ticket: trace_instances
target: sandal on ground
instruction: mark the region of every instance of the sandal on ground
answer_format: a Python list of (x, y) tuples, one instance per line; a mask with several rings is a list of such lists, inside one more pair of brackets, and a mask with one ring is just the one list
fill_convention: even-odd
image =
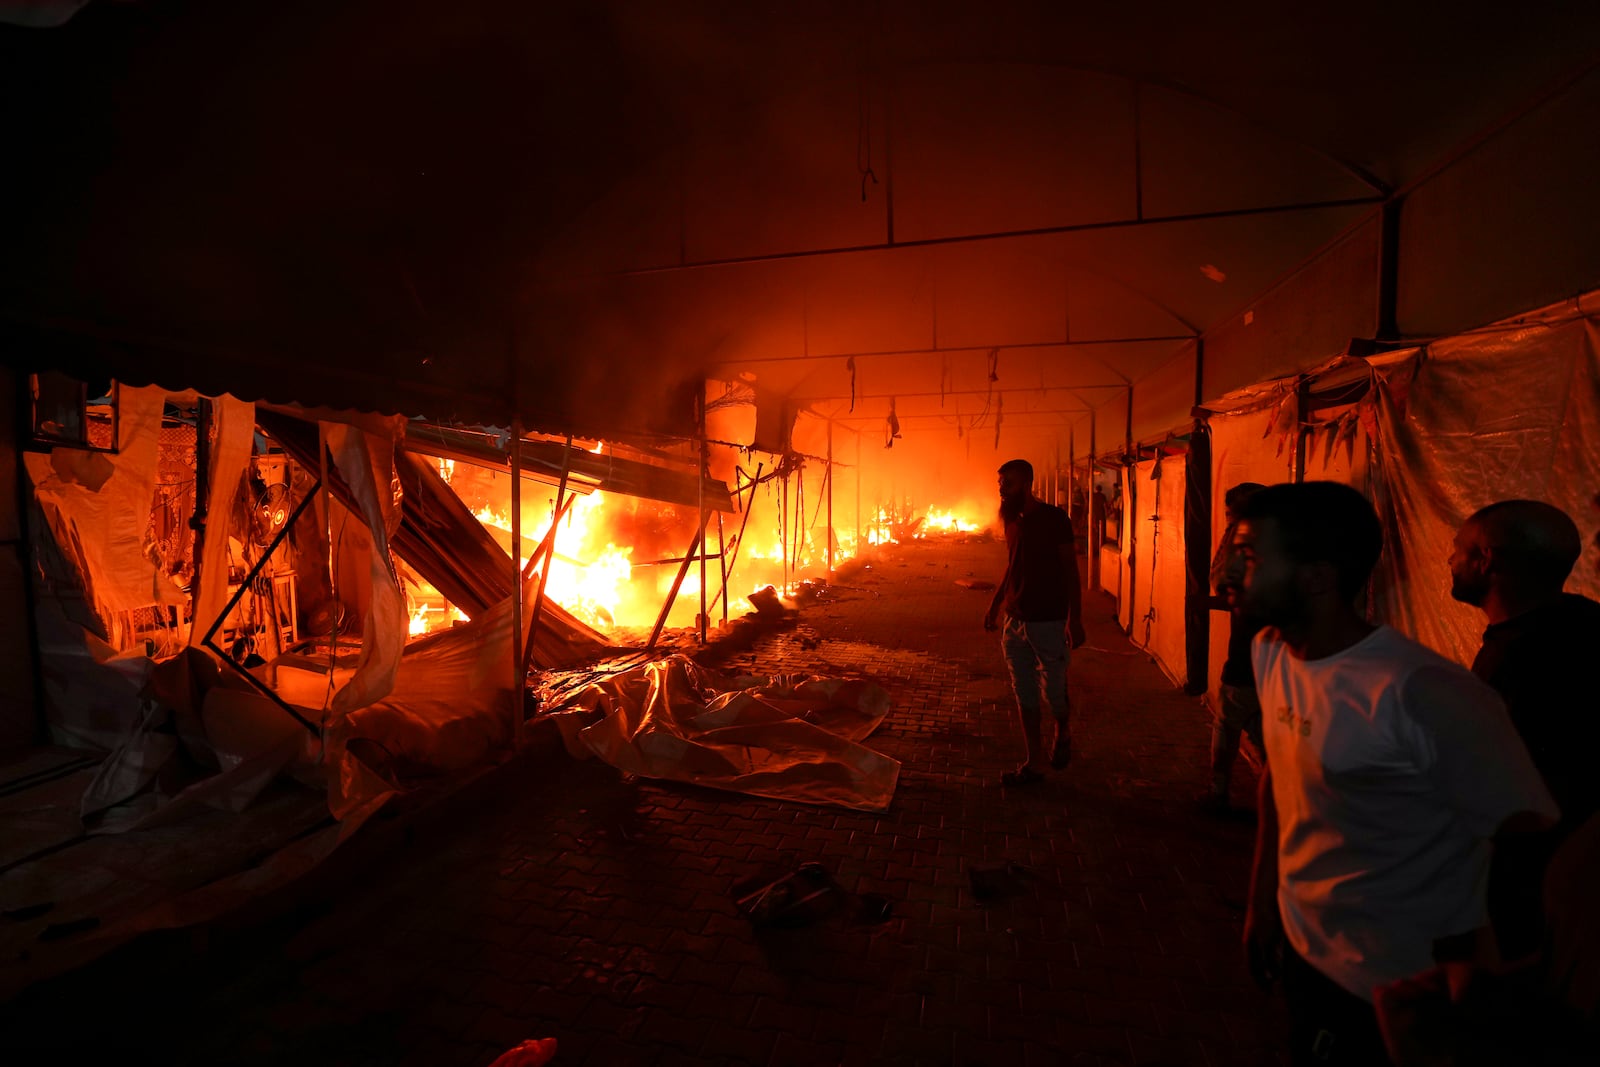
[(1015, 787), (1032, 785), (1044, 781), (1045, 775), (1041, 772), (1025, 766), (1013, 771), (1005, 772), (1000, 779), (1002, 786)]

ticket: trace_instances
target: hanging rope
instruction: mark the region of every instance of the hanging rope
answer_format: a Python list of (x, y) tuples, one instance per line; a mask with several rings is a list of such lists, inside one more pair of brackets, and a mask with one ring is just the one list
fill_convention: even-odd
[(867, 199), (869, 179), (872, 185), (880, 184), (872, 166), (872, 154), (870, 112), (870, 102), (867, 89), (867, 80), (865, 74), (861, 72), (858, 76), (858, 129), (857, 166), (860, 177), (861, 199), (864, 203)]

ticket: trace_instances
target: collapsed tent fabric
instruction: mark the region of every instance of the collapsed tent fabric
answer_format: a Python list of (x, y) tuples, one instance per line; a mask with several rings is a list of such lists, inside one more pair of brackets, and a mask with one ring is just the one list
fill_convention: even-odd
[(644, 664), (578, 690), (555, 713), (570, 752), (581, 757), (592, 753), (626, 773), (779, 799), (873, 811), (887, 810), (897, 783), (900, 763), (861, 745), (891, 710), (888, 695), (872, 682), (799, 676), (732, 676), (709, 670), (680, 655)]
[(78, 555), (86, 572), (94, 577), (89, 590), (102, 617), (156, 605), (181, 604), (185, 599), (181, 591), (161, 574), (146, 549), (146, 534), (155, 491), (159, 439), (165, 393), (160, 387), (119, 389), (118, 397), (118, 438), (115, 452), (100, 452), (61, 447), (46, 454), (30, 452), (23, 456), (32, 486), (56, 544)]
[[(473, 619), (509, 598), (514, 587), (510, 558), (454, 493), (426, 458), (397, 448), (394, 467), (402, 490), (399, 522), (390, 542), (395, 553), (453, 604)], [(544, 667), (560, 666), (600, 656), (611, 648), (605, 638), (547, 597), (541, 608), (539, 627), (531, 634), (533, 665)], [(316, 427), (281, 408), (257, 413), (261, 424), (300, 465), (316, 470), (319, 456)], [(346, 507), (357, 507), (351, 490), (335, 469), (330, 469), (328, 490)]]

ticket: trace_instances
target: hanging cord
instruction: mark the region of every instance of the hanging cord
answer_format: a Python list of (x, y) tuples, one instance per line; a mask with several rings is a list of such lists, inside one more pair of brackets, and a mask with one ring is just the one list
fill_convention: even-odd
[(892, 449), (894, 439), (901, 437), (901, 430), (896, 411), (896, 398), (891, 397), (886, 423), (886, 430), (885, 449)]
[(858, 73), (858, 129), (857, 166), (860, 177), (861, 202), (867, 201), (868, 181), (875, 185), (880, 184), (872, 166), (870, 108), (865, 73)]
[[(831, 479), (832, 463), (826, 465), (823, 482), (820, 491), (822, 499), (826, 500), (829, 483)], [(811, 522), (807, 529), (808, 534), (813, 531), (817, 522), (820, 518), (823, 512), (822, 508), (818, 507), (813, 513), (813, 517)]]
[[(1143, 620), (1145, 624), (1144, 646), (1148, 650), (1150, 646), (1154, 619), (1156, 614), (1154, 592), (1157, 557), (1159, 549), (1159, 533), (1161, 518), (1159, 514), (1159, 488), (1157, 513), (1151, 516), (1152, 527), (1150, 561), (1150, 606)], [(1156, 466), (1159, 470), (1159, 459)]]

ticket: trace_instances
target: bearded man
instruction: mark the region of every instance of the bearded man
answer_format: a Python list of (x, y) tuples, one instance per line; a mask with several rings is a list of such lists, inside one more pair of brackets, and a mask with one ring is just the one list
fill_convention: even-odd
[[(1085, 643), (1080, 580), (1076, 561), (1074, 530), (1064, 510), (1041, 500), (1032, 493), (1034, 470), (1027, 460), (1013, 459), (999, 467), (1000, 515), (1008, 548), (1008, 564), (983, 622), (986, 630), (1000, 629), (1026, 747), (1025, 763), (1002, 776), (1003, 786), (1025, 786), (1043, 781), (1047, 767), (1063, 771), (1070, 763), (1069, 702), (1065, 680), (1071, 651)], [(1055, 721), (1055, 743), (1048, 760), (1043, 750), (1041, 694)]]

